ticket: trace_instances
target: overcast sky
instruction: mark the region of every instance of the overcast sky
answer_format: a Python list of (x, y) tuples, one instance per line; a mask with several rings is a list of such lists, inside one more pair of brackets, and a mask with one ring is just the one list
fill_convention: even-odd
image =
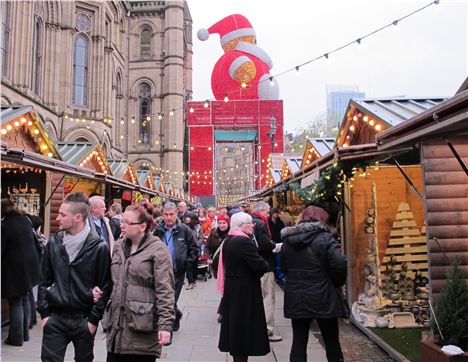
[[(302, 68), (299, 76), (292, 72), (279, 77), (280, 97), (284, 102), (285, 131), (294, 131), (326, 110), (326, 85), (356, 85), (369, 97), (409, 96), (420, 97), (452, 96), (468, 74), (467, 59), (467, 0), (441, 0), (439, 6), (432, 6), (401, 22), (396, 28), (387, 29), (363, 41), (361, 47), (356, 45), (334, 54), (327, 60), (322, 59)], [(219, 42), (219, 34), (214, 34), (206, 41), (202, 42), (195, 36), (198, 28), (208, 28), (227, 15), (238, 13), (247, 17), (255, 29), (257, 36), (257, 45), (269, 54), (274, 64), (271, 74), (277, 74), (325, 53), (393, 21), (421, 7), (431, 1), (401, 0), (325, 0), (321, 1), (301, 0), (188, 0), (193, 22), (193, 99), (202, 101), (213, 98), (210, 85), (212, 68), (223, 52)]]

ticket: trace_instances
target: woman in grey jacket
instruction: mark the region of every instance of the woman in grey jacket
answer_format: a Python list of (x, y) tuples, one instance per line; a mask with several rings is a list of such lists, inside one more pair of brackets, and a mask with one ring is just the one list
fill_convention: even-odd
[(346, 278), (346, 258), (341, 254), (340, 246), (331, 235), (327, 226), (329, 214), (324, 210), (314, 206), (309, 206), (301, 214), (297, 225), (283, 229), (281, 233), (283, 244), (281, 252), (282, 270), (287, 276), (284, 299), (284, 314), (286, 318), (292, 319), (293, 341), (290, 356), (290, 362), (304, 362), (308, 360), (306, 352), (311, 320), (315, 319), (320, 329), (325, 344), (328, 361), (342, 361), (343, 357), (338, 336), (338, 318), (344, 316), (346, 312), (339, 288), (344, 285)]
[(107, 325), (103, 326), (107, 331), (107, 362), (126, 361), (153, 361), (160, 356), (162, 345), (170, 343), (173, 322), (175, 317), (174, 312), (174, 278), (171, 258), (167, 246), (157, 237), (152, 235), (149, 230), (152, 223), (152, 214), (147, 205), (130, 205), (126, 210), (121, 220), (121, 230), (123, 238), (117, 241), (114, 248), (112, 257), (111, 268), (113, 287), (111, 298), (106, 309)]

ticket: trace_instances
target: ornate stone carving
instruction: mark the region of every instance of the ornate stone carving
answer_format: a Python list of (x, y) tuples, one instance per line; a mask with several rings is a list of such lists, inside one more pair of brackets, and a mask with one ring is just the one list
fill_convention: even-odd
[(80, 31), (85, 32), (89, 32), (91, 29), (91, 21), (89, 17), (87, 15), (80, 13), (81, 14), (77, 14), (75, 24), (76, 22), (76, 28)]

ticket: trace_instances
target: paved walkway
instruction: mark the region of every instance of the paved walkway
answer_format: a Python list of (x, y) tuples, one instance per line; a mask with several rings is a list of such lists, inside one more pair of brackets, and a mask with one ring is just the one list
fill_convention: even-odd
[[(174, 334), (172, 346), (163, 347), (163, 352), (160, 360), (168, 362), (203, 362), (212, 361), (223, 362), (232, 360), (228, 354), (219, 352), (217, 347), (220, 327), (216, 320), (217, 316), (216, 312), (220, 298), (216, 290), (216, 284), (214, 279), (210, 279), (206, 282), (199, 280), (195, 289), (191, 290), (183, 290), (179, 302), (179, 306), (184, 313), (179, 331)], [(288, 362), (292, 338), (291, 321), (283, 318), (283, 291), (277, 286), (276, 295), (276, 308), (275, 315), (278, 332), (283, 336), (283, 341), (271, 343), (271, 351), (267, 356), (249, 358), (250, 361)], [(41, 327), (37, 326), (31, 331), (31, 340), (20, 347), (13, 347), (3, 344), (1, 353), (2, 361), (39, 361), (42, 332)], [(325, 353), (323, 348), (311, 332), (308, 349), (308, 361), (315, 362), (326, 361)], [(106, 358), (105, 341), (105, 336), (100, 329), (96, 337), (95, 350), (95, 361), (104, 362)], [(73, 347), (70, 343), (67, 352), (66, 361), (73, 361)], [(5, 333), (1, 333), (4, 338)]]

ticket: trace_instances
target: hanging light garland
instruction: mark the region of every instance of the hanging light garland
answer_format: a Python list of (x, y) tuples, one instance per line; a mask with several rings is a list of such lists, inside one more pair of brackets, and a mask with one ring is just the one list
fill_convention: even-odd
[[(288, 73), (293, 72), (297, 75), (300, 75), (300, 70), (306, 66), (316, 62), (322, 59), (328, 60), (333, 55), (353, 45), (361, 46), (364, 40), (369, 38), (389, 28), (397, 29), (398, 25), (403, 21), (420, 12), (434, 5), (438, 5), (441, 0), (435, 0), (407, 14), (388, 23), (353, 40), (343, 44), (329, 51), (324, 52), (319, 55), (300, 64), (295, 65), (285, 70), (260, 81), (252, 85), (257, 85), (264, 82), (268, 82), (272, 85), (274, 85), (275, 79)], [(224, 94), (224, 102), (229, 102), (229, 95), (237, 93), (239, 91), (233, 91), (229, 93)], [(209, 108), (209, 101), (216, 101), (215, 97), (207, 100), (204, 103), (204, 108)], [(242, 82), (240, 87), (243, 87)]]

